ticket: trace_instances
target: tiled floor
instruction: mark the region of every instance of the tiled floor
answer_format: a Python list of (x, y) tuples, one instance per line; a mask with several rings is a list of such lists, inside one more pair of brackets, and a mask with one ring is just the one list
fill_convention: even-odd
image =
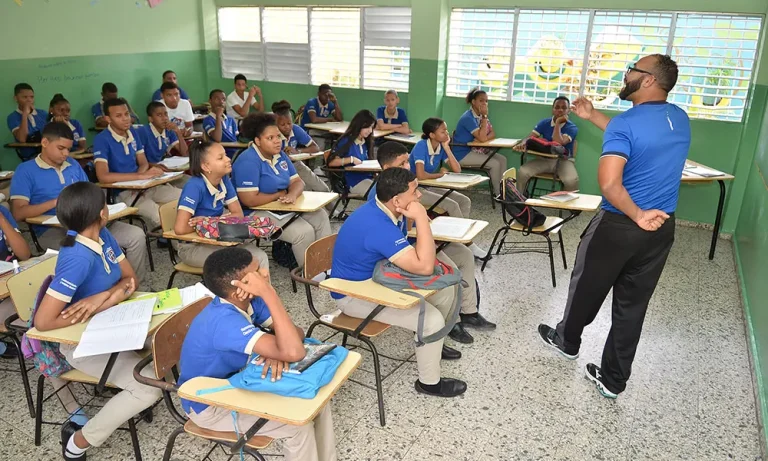
[[(482, 293), (482, 313), (500, 325), (495, 332), (475, 334), (475, 344), (456, 346), (464, 353), (460, 361), (443, 363), (444, 375), (466, 379), (470, 388), (463, 397), (447, 400), (425, 397), (414, 392), (415, 366), (408, 363), (385, 382), (387, 427), (378, 426), (375, 392), (349, 382), (332, 401), (339, 460), (595, 460), (761, 460), (754, 393), (731, 243), (721, 240), (714, 262), (706, 259), (710, 234), (702, 230), (678, 227), (675, 245), (649, 310), (629, 387), (615, 402), (603, 399), (583, 376), (583, 368), (588, 361), (598, 361), (610, 322), (610, 300), (592, 326), (586, 328), (581, 356), (575, 363), (562, 360), (539, 342), (535, 327), (541, 322), (555, 323), (563, 312), (570, 272), (557, 266), (557, 289), (551, 287), (547, 257), (539, 254), (512, 255), (495, 258), (478, 277)], [(18, 374), (0, 372), (0, 432), (0, 460), (59, 460), (58, 430), (46, 426), (41, 448), (32, 444), (32, 420), (27, 416)], [(160, 460), (168, 435), (177, 425), (162, 405), (155, 410), (155, 422), (139, 424), (141, 445), (145, 460)], [(305, 327), (312, 321), (302, 292), (293, 295), (285, 268), (273, 268), (273, 279), (296, 323)], [(110, 438), (105, 446), (88, 452), (89, 460), (132, 460), (128, 433), (120, 433)], [(377, 341), (383, 354), (406, 357), (413, 350), (410, 334), (393, 329)], [(492, 211), (486, 195), (476, 194), (473, 216), (491, 221), (479, 244), (488, 244), (500, 222), (500, 212)], [(178, 440), (173, 459), (183, 460), (200, 459), (209, 445), (182, 435)], [(580, 234), (591, 216), (583, 215), (565, 227), (567, 258), (571, 266)], [(156, 270), (151, 288), (160, 289), (166, 284), (169, 267), (167, 252), (155, 250)], [(50, 417), (62, 418), (62, 411), (52, 404), (47, 406)], [(372, 382), (371, 374), (359, 369), (357, 378)], [(176, 286), (195, 282), (192, 278), (179, 277)], [(370, 371), (371, 360), (367, 354), (362, 367)], [(395, 363), (384, 358), (383, 369), (391, 369)], [(213, 459), (227, 459), (223, 453), (216, 452)]]

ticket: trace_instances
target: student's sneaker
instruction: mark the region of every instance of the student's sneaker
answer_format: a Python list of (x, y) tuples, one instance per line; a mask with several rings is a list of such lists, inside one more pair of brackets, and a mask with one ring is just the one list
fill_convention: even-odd
[(586, 378), (594, 383), (600, 394), (604, 397), (612, 399), (616, 399), (618, 395), (607, 388), (603, 382), (603, 380), (600, 368), (596, 365), (592, 363), (587, 363), (585, 370), (585, 374)]
[(85, 451), (77, 456), (67, 450), (67, 446), (72, 436), (83, 427), (69, 420), (64, 423), (61, 428), (61, 442), (63, 459), (66, 461), (86, 461), (87, 456)]
[(569, 360), (576, 360), (579, 356), (579, 351), (566, 351), (562, 346), (557, 343), (558, 336), (556, 330), (545, 324), (540, 324), (538, 327), (538, 332), (543, 342), (548, 346), (556, 350), (564, 357)]

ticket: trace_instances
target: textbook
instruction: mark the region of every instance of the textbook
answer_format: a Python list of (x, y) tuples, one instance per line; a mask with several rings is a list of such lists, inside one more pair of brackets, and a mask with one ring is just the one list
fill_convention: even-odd
[(574, 200), (578, 198), (577, 191), (558, 191), (539, 197), (544, 200), (562, 203), (568, 202)]
[(148, 332), (154, 306), (157, 298), (153, 296), (150, 297), (126, 301), (94, 315), (89, 321), (73, 354), (74, 358), (84, 357), (117, 352), (139, 350), (143, 348)]

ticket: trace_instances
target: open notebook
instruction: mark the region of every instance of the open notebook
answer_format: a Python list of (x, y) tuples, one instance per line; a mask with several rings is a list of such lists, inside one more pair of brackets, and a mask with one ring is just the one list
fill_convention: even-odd
[(157, 299), (156, 297), (148, 297), (134, 300), (130, 300), (112, 307), (95, 315), (90, 319), (74, 352), (73, 357), (77, 358), (117, 352), (137, 350), (142, 349), (148, 334), (153, 309)]
[(352, 169), (380, 169), (380, 165), (377, 160), (364, 160), (361, 164), (353, 166)]
[(475, 174), (451, 173), (447, 173), (441, 177), (436, 179), (437, 182), (456, 183), (471, 183), (475, 181), (481, 177)]
[(433, 235), (434, 236), (445, 237), (459, 239), (465, 236), (476, 222), (470, 219), (441, 216), (431, 222), (430, 225)]
[(159, 162), (159, 164), (164, 166), (167, 168), (174, 169), (184, 167), (189, 165), (189, 157), (176, 157), (170, 157), (166, 158)]
[(157, 177), (149, 179), (139, 180), (122, 181), (113, 183), (113, 186), (144, 186), (151, 183), (156, 181), (163, 180), (176, 177), (182, 174), (182, 172), (169, 172)]

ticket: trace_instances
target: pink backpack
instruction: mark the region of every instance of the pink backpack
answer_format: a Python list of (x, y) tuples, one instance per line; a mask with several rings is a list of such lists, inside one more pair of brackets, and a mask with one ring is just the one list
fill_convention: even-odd
[[(218, 240), (226, 234), (229, 239), (236, 236), (238, 239), (257, 238), (269, 238), (277, 229), (270, 218), (266, 217), (250, 216), (241, 217), (231, 216), (217, 217), (196, 217), (195, 231), (201, 237)], [(222, 228), (228, 227), (228, 232), (221, 233), (220, 224)], [(235, 230), (235, 235), (232, 235), (232, 230)]]

